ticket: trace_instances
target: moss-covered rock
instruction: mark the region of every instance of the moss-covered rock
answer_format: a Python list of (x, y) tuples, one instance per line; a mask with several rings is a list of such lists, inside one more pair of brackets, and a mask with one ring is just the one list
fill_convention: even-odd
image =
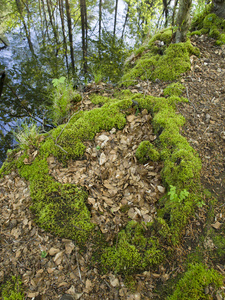
[(172, 296), (165, 298), (168, 300), (181, 300), (179, 299), (188, 300), (211, 299), (212, 299), (212, 295), (205, 293), (205, 289), (212, 285), (216, 289), (222, 286), (223, 282), (223, 278), (221, 274), (219, 274), (216, 270), (212, 269), (207, 269), (204, 265), (200, 264), (191, 264), (188, 269), (185, 273), (182, 279), (180, 279)]
[(153, 144), (152, 144), (148, 141), (144, 141), (142, 142), (141, 142), (137, 149), (135, 154), (137, 158), (141, 163), (145, 163), (149, 160), (153, 161), (157, 161), (160, 159), (160, 155), (158, 151), (155, 149)]

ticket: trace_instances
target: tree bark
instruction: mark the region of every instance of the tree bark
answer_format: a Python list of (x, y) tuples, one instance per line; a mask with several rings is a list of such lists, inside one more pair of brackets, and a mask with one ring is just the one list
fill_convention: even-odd
[(23, 18), (22, 6), (20, 0), (16, 0), (16, 3), (17, 7), (20, 17), (21, 20), (23, 24), (24, 28), (28, 43), (30, 50), (33, 56), (34, 55), (35, 55), (33, 46), (30, 35), (30, 32), (25, 21), (24, 16)]
[(101, 59), (101, 31), (102, 15), (102, 0), (99, 0), (99, 44), (98, 42), (99, 46), (99, 50), (98, 48), (99, 55), (99, 59)]
[(225, 0), (213, 0), (213, 7), (212, 11), (219, 17), (225, 19)]
[(115, 12), (114, 23), (114, 28), (113, 35), (115, 39), (116, 29), (117, 16), (118, 6), (118, 0), (116, 0)]
[(179, 7), (176, 24), (178, 28), (176, 32), (175, 39), (175, 43), (184, 42), (186, 41), (187, 32), (188, 32), (190, 24), (191, 19), (190, 18), (190, 12), (192, 1), (193, 0), (180, 0)]
[(64, 16), (64, 2), (63, 0), (59, 0), (59, 8), (61, 23), (62, 26), (63, 40), (64, 54), (66, 62), (67, 70), (68, 73), (69, 71), (68, 59), (67, 52), (67, 44), (65, 31)]
[(5, 76), (5, 71), (3, 71), (0, 75), (1, 75), (0, 82), (0, 99), (3, 91), (4, 82), (5, 78), (6, 74)]
[(65, 0), (66, 4), (67, 21), (69, 34), (70, 50), (71, 59), (72, 67), (72, 72), (74, 75), (75, 71), (75, 67), (74, 56), (73, 41), (72, 26), (71, 20), (70, 7), (69, 0)]
[(84, 73), (86, 76), (87, 72), (87, 15), (86, 4), (86, 0), (80, 0), (80, 10), (81, 16), (82, 34), (82, 42), (83, 60), (83, 67)]

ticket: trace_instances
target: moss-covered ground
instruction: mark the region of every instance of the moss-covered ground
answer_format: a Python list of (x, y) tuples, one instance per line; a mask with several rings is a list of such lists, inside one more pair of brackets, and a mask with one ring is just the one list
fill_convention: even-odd
[[(59, 236), (75, 240), (82, 247), (90, 236), (101, 236), (91, 221), (90, 212), (86, 204), (87, 192), (81, 187), (69, 184), (62, 184), (56, 181), (49, 173), (47, 158), (52, 154), (66, 166), (70, 160), (81, 159), (85, 152), (84, 141), (93, 139), (96, 134), (102, 130), (121, 129), (126, 125), (126, 115), (134, 103), (141, 110), (146, 109), (152, 116), (152, 122), (157, 138), (153, 145), (148, 141), (143, 141), (137, 150), (136, 155), (141, 164), (150, 161), (162, 160), (164, 164), (161, 174), (168, 193), (161, 199), (158, 206), (157, 217), (153, 222), (145, 224), (133, 221), (129, 222), (126, 227), (121, 229), (114, 244), (110, 246), (104, 241), (104, 246), (95, 258), (99, 263), (102, 272), (113, 272), (127, 276), (147, 270), (156, 268), (173, 254), (173, 250), (181, 241), (185, 227), (197, 208), (203, 204), (204, 192), (200, 183), (201, 160), (196, 152), (180, 133), (181, 128), (185, 122), (185, 118), (176, 112), (176, 103), (189, 100), (181, 96), (184, 88), (180, 82), (172, 82), (164, 91), (164, 97), (145, 96), (141, 93), (133, 94), (128, 90), (116, 92), (114, 97), (104, 97), (100, 95), (93, 95), (91, 100), (94, 104), (103, 105), (90, 111), (77, 111), (69, 120), (67, 124), (61, 125), (41, 137), (38, 135), (35, 145), (29, 145), (21, 150), (17, 150), (10, 153), (0, 172), (1, 176), (14, 168), (18, 169), (19, 174), (30, 183), (30, 190), (33, 203), (31, 208), (35, 214), (37, 223), (43, 228)], [(193, 47), (188, 39), (187, 43), (170, 44), (172, 32), (169, 28), (152, 37), (148, 43), (136, 51), (136, 60), (127, 64), (125, 73), (122, 79), (122, 85), (131, 85), (137, 80), (153, 80), (157, 79), (173, 81), (190, 68), (190, 54), (200, 55), (198, 49)], [(222, 278), (215, 270), (206, 268), (203, 264), (196, 263), (189, 266), (186, 272), (177, 284), (174, 293), (166, 299), (211, 299), (204, 292), (205, 287), (211, 284), (217, 288), (222, 285)], [(202, 21), (202, 26), (210, 35), (211, 25), (217, 22), (214, 15), (207, 15)], [(223, 258), (224, 252), (224, 237), (214, 236), (214, 242), (219, 248), (216, 255)], [(38, 152), (33, 161), (29, 162), (29, 154), (32, 150)], [(173, 190), (177, 197), (170, 197), (172, 186)], [(185, 197), (180, 197), (184, 190), (188, 192)], [(218, 41), (223, 41), (221, 33)], [(191, 281), (191, 289), (187, 286)], [(98, 240), (95, 246), (99, 248)]]
[(193, 21), (191, 27), (191, 35), (198, 34), (196, 35), (207, 34), (216, 40), (215, 42), (218, 46), (219, 45), (225, 44), (225, 20), (221, 19), (214, 13), (212, 13), (213, 7), (212, 5), (207, 5), (205, 10), (200, 14), (196, 16), (196, 17)]

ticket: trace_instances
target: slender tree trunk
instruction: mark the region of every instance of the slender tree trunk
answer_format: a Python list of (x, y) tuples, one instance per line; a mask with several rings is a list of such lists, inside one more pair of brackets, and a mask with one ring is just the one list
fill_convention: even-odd
[(163, 0), (163, 4), (164, 10), (163, 9), (165, 18), (165, 23), (164, 27), (166, 28), (168, 25), (168, 5), (167, 0)]
[(56, 31), (56, 26), (54, 21), (53, 12), (51, 10), (52, 4), (51, 6), (50, 0), (47, 0), (47, 5), (49, 17), (50, 23), (52, 27), (53, 32), (56, 44), (59, 45), (58, 36), (57, 29)]
[(63, 40), (64, 54), (66, 62), (67, 72), (69, 73), (68, 57), (67, 54), (67, 44), (65, 31), (64, 16), (64, 2), (63, 0), (59, 0), (59, 9), (61, 21), (62, 26)]
[(176, 30), (175, 42), (177, 43), (181, 42), (185, 42), (186, 40), (187, 33), (189, 29), (190, 23), (190, 12), (192, 1), (193, 0), (180, 0), (178, 14), (176, 24), (178, 27), (177, 32)]
[(24, 18), (23, 15), (23, 10), (20, 0), (16, 0), (16, 3), (17, 7), (20, 17), (21, 20), (23, 24), (26, 36), (28, 42), (29, 48), (33, 56), (34, 54), (35, 56), (33, 45), (31, 40), (29, 28), (28, 28)]
[(113, 34), (115, 40), (116, 28), (117, 18), (118, 4), (118, 0), (116, 0), (115, 12), (114, 21), (114, 29)]
[(102, 15), (102, 0), (99, 0), (99, 50), (98, 48), (99, 52), (99, 59), (101, 59), (101, 31)]
[(70, 50), (71, 61), (72, 67), (72, 72), (74, 75), (75, 71), (75, 66), (74, 55), (73, 42), (72, 25), (71, 20), (70, 7), (69, 0), (65, 0), (66, 6), (67, 21), (69, 34)]
[(48, 30), (48, 25), (47, 16), (45, 8), (45, 4), (44, 0), (41, 0), (42, 2), (43, 11), (45, 24), (46, 31), (48, 39), (50, 40), (50, 38)]
[(87, 15), (86, 4), (86, 0), (80, 0), (80, 10), (81, 16), (82, 34), (82, 42), (83, 60), (83, 65), (84, 73), (86, 76), (87, 72)]
[(129, 12), (130, 4), (128, 3), (127, 11), (124, 23), (122, 33), (121, 38), (123, 41), (125, 29), (127, 22), (129, 14)]

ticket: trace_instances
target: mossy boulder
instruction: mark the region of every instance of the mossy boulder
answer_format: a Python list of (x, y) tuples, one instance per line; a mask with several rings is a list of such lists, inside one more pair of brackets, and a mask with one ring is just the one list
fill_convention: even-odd
[(216, 289), (222, 286), (223, 282), (223, 276), (213, 269), (207, 269), (204, 265), (200, 264), (191, 264), (188, 269), (185, 273), (182, 279), (180, 279), (176, 286), (174, 293), (170, 296), (165, 299), (170, 300), (181, 300), (179, 299), (188, 300), (213, 299), (211, 295), (206, 293), (205, 289), (211, 286)]
[(158, 161), (160, 158), (160, 154), (155, 148), (153, 144), (152, 144), (148, 141), (145, 141), (141, 142), (137, 149), (135, 154), (137, 158), (141, 163), (145, 163), (149, 160), (154, 161)]

